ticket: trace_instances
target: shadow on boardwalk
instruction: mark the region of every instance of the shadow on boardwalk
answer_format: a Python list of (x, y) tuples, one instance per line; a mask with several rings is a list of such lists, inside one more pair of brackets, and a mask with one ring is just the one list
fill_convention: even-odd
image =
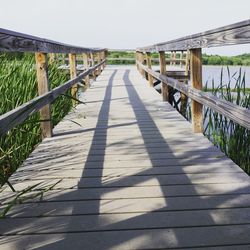
[[(22, 240), (22, 236), (16, 236), (21, 239), (15, 249), (24, 249), (29, 244), (37, 249), (143, 249), (190, 247), (215, 246), (225, 244), (242, 244), (250, 242), (237, 242), (237, 237), (243, 229), (236, 228), (233, 235), (227, 229), (227, 214), (222, 211), (221, 216), (226, 223), (219, 225), (214, 219), (213, 214), (217, 208), (230, 201), (231, 196), (199, 196), (194, 185), (184, 170), (176, 175), (162, 175), (152, 174), (152, 169), (148, 168), (138, 173), (114, 179), (105, 183), (101, 177), (89, 178), (87, 173), (90, 168), (95, 169), (95, 176), (103, 176), (107, 136), (108, 138), (109, 119), (112, 95), (113, 82), (117, 72), (115, 70), (109, 80), (100, 110), (96, 127), (103, 127), (95, 130), (82, 175), (78, 188), (65, 195), (56, 198), (62, 201), (73, 199), (66, 203), (62, 203), (61, 212), (66, 211), (74, 215), (68, 217), (64, 215), (57, 217), (49, 216), (41, 223), (43, 219), (36, 218), (40, 223), (40, 228), (36, 228), (34, 223), (31, 239)], [(155, 156), (155, 149), (152, 145), (152, 137), (148, 137), (148, 126), (154, 133), (153, 137), (161, 146), (161, 152), (165, 154), (175, 162), (174, 166), (181, 166), (182, 164), (169, 145), (149, 113), (129, 78), (129, 70), (126, 70), (123, 76), (123, 81), (128, 95), (129, 105), (132, 109), (149, 159), (153, 168), (159, 168), (159, 161)], [(159, 187), (161, 195), (148, 194), (148, 198), (118, 199), (101, 200), (109, 192), (115, 192), (129, 187), (137, 187), (153, 180), (153, 186)], [(56, 234), (50, 233), (36, 236), (36, 230), (49, 229), (53, 233), (53, 226), (56, 231), (62, 227), (62, 234)], [(94, 186), (90, 192), (95, 193), (93, 200), (81, 198), (82, 190), (91, 190), (90, 186)], [(129, 148), (134, 146), (129, 140), (124, 143)], [(98, 160), (93, 161), (93, 157), (98, 149)], [(32, 222), (27, 225), (20, 225), (21, 228), (32, 227)], [(53, 211), (53, 201), (51, 206), (46, 213)], [(58, 203), (54, 202), (54, 209), (58, 209)], [(102, 144), (95, 144), (102, 137)], [(0, 242), (8, 242), (8, 236)], [(105, 207), (109, 207), (108, 213), (105, 212)], [(150, 204), (154, 199), (159, 201)], [(184, 193), (188, 189), (189, 196)], [(191, 155), (189, 150), (187, 157)], [(44, 202), (45, 207), (48, 202)], [(28, 204), (26, 209), (30, 209)], [(125, 125), (131, 125), (135, 122)], [(179, 179), (180, 183), (176, 183)], [(217, 221), (221, 221), (218, 217)]]

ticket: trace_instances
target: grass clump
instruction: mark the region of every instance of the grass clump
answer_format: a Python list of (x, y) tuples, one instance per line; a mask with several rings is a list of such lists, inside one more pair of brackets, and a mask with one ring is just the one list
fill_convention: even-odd
[[(204, 134), (229, 157), (243, 169), (250, 175), (250, 131), (225, 117), (221, 115), (209, 108), (204, 107)], [(212, 82), (212, 89), (209, 89), (214, 95), (218, 97), (236, 104), (240, 106), (245, 108), (250, 109), (250, 94), (246, 86), (245, 72), (244, 74), (240, 68), (239, 72), (235, 72), (231, 75), (228, 66), (227, 69), (227, 81), (223, 80), (224, 78), (225, 71), (222, 67), (220, 81), (219, 86), (215, 87), (214, 79)], [(208, 91), (206, 86), (203, 91)]]
[[(1, 103), (0, 110), (0, 115), (1, 115), (15, 108), (32, 99), (38, 95), (37, 87), (35, 61), (34, 54), (24, 53), (0, 53), (0, 99)], [(41, 135), (39, 118), (39, 114), (37, 113), (28, 118), (24, 123), (15, 127), (4, 136), (0, 138), (0, 185), (2, 185), (6, 182), (8, 178), (28, 156), (32, 152), (34, 148), (41, 140)], [(71, 100), (65, 96), (61, 96), (51, 105), (52, 113), (52, 120), (54, 126), (68, 113), (72, 106)], [(49, 65), (48, 75), (49, 73), (50, 88), (53, 89), (70, 79), (68, 73), (58, 70), (59, 63), (53, 62), (53, 63)]]

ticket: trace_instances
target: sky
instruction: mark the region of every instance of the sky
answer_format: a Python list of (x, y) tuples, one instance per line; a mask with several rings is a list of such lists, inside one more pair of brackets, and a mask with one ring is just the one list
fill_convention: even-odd
[[(170, 40), (193, 34), (226, 25), (245, 20), (250, 18), (250, 0), (44, 0), (40, 1), (30, 0), (0, 0), (0, 27), (61, 42), (84, 47), (103, 47), (113, 49), (132, 49)], [(231, 55), (235, 55), (243, 53), (250, 53), (250, 45), (238, 45), (216, 48), (204, 49), (204, 52), (210, 54)]]

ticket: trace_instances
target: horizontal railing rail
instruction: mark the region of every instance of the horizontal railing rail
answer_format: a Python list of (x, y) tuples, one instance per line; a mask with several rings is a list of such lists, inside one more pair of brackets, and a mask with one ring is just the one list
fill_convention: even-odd
[[(0, 136), (5, 134), (16, 125), (20, 124), (32, 114), (40, 110), (41, 129), (43, 138), (52, 136), (52, 128), (50, 104), (53, 101), (61, 94), (70, 88), (71, 88), (71, 93), (73, 105), (76, 105), (76, 100), (78, 85), (77, 83), (84, 78), (85, 87), (89, 87), (89, 76), (91, 73), (94, 79), (100, 74), (105, 65), (106, 59), (107, 49), (103, 48), (90, 48), (75, 46), (54, 41), (21, 33), (16, 32), (4, 29), (0, 29), (0, 52), (30, 52), (35, 54), (37, 76), (38, 90), (39, 96), (15, 109), (8, 112), (0, 116)], [(50, 91), (48, 75), (48, 54), (50, 63), (54, 61), (58, 58), (58, 54), (63, 55), (68, 53), (68, 58), (71, 80), (60, 86)], [(77, 60), (81, 56), (84, 67), (84, 72), (77, 76)]]
[(198, 48), (205, 48), (221, 46), (230, 45), (241, 44), (245, 44), (250, 43), (250, 19), (245, 21), (226, 26), (200, 33), (178, 39), (172, 40), (167, 42), (159, 43), (153, 45), (142, 47), (135, 49), (140, 52), (148, 52), (171, 51), (179, 51)]
[(239, 106), (233, 103), (219, 98), (210, 93), (199, 90), (189, 86), (173, 78), (168, 77), (148, 68), (139, 62), (137, 62), (138, 66), (154, 78), (169, 86), (170, 86), (184, 94), (188, 97), (198, 102), (199, 103), (208, 107), (230, 119), (240, 125), (250, 130), (250, 110)]
[(78, 54), (81, 53), (85, 53), (102, 52), (108, 50), (103, 48), (90, 48), (75, 46), (54, 41), (42, 38), (29, 35), (8, 30), (4, 29), (0, 29), (0, 51), (11, 52), (32, 52), (55, 53), (74, 53)]
[[(134, 61), (137, 59), (133, 58), (111, 58), (107, 57), (107, 60), (110, 61)], [(186, 59), (177, 59), (179, 58), (174, 59), (166, 58), (166, 62), (175, 62), (179, 63), (181, 62), (185, 63), (186, 61)], [(154, 62), (159, 62), (159, 59), (157, 58), (152, 58), (151, 61)]]
[[(178, 91), (185, 96), (181, 96), (180, 101), (186, 102), (185, 98), (187, 97), (191, 98), (191, 118), (194, 132), (203, 132), (203, 105), (204, 105), (244, 127), (250, 130), (250, 110), (239, 106), (230, 102), (221, 99), (209, 93), (202, 91), (202, 48), (250, 43), (250, 19), (245, 21), (226, 26), (200, 33), (167, 42), (159, 43), (150, 46), (142, 47), (136, 49), (136, 64), (139, 71), (146, 78), (146, 72), (150, 87), (154, 85), (153, 78), (154, 78), (161, 82), (161, 91), (164, 101), (168, 101), (172, 104), (173, 102), (177, 109), (179, 104), (176, 105), (173, 95)], [(190, 76), (190, 86), (168, 76), (166, 52), (169, 52), (170, 50), (173, 56), (171, 59), (175, 59), (176, 55), (176, 52), (180, 51), (182, 56), (184, 51), (186, 51), (185, 74), (188, 78)], [(152, 53), (156, 53), (157, 52), (159, 57), (160, 73), (154, 72), (152, 69)], [(187, 83), (187, 78), (184, 82)]]
[(85, 77), (93, 72), (106, 62), (105, 61), (105, 60), (100, 63), (92, 67), (80, 74), (75, 78), (68, 81), (62, 85), (57, 87), (50, 91), (33, 99), (26, 103), (0, 116), (0, 136), (4, 135), (5, 134), (10, 130), (24, 121), (31, 115), (38, 111), (43, 107), (48, 104), (49, 104), (55, 100), (58, 96), (64, 93), (69, 89), (75, 84), (77, 83)]

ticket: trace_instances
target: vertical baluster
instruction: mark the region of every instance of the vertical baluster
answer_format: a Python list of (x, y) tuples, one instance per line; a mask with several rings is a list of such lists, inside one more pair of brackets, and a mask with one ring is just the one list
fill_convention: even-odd
[[(191, 77), (190, 75), (191, 81), (191, 86), (194, 88), (201, 90), (202, 88), (202, 56), (201, 49), (199, 48), (197, 49), (191, 49), (190, 52), (190, 71)], [(203, 131), (203, 120), (202, 111), (203, 105), (193, 100), (192, 101), (191, 105), (192, 115), (192, 119), (193, 131), (196, 133), (202, 133)]]
[[(38, 94), (41, 95), (47, 93), (49, 90), (48, 69), (47, 56), (47, 54), (43, 53), (35, 53), (36, 65), (37, 74), (38, 90)], [(50, 104), (46, 104), (40, 111), (41, 127), (42, 134), (42, 138), (51, 137), (52, 137), (52, 130), (51, 113), (51, 109)]]

